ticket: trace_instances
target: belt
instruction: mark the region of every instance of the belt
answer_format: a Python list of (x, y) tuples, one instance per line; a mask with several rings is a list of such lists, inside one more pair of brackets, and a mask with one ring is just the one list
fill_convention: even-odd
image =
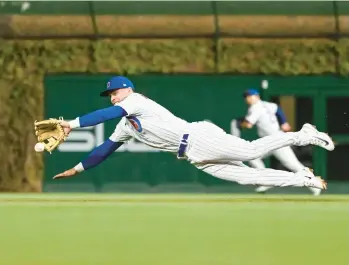
[(182, 137), (180, 145), (178, 149), (177, 159), (178, 158), (185, 158), (185, 152), (188, 145), (188, 141), (187, 141), (189, 137), (189, 134), (184, 134)]

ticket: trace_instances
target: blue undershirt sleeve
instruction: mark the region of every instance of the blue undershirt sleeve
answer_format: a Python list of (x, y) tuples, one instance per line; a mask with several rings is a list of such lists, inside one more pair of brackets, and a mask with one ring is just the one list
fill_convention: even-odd
[(110, 107), (98, 110), (82, 116), (78, 118), (79, 120), (80, 127), (84, 127), (93, 126), (111, 119), (120, 118), (128, 115), (128, 114), (122, 107), (118, 106), (113, 106), (111, 107)]
[(286, 117), (284, 113), (280, 107), (278, 106), (276, 113), (277, 118), (279, 122), (281, 125), (287, 122)]
[(120, 142), (114, 142), (109, 139), (107, 139), (104, 143), (98, 146), (90, 153), (88, 157), (81, 162), (82, 166), (83, 166), (83, 170), (88, 170), (86, 169), (92, 168), (96, 166), (105, 160), (116, 150), (124, 143)]

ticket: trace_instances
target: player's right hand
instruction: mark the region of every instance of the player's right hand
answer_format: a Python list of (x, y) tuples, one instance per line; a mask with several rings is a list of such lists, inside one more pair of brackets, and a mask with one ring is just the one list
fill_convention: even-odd
[(71, 169), (65, 171), (61, 173), (54, 176), (53, 179), (64, 178), (73, 176), (77, 174), (78, 174), (78, 172), (75, 168), (71, 168)]

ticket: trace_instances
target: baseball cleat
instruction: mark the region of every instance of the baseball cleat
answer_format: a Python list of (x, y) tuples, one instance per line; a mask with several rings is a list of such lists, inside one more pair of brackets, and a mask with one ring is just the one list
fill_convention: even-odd
[(300, 131), (301, 132), (310, 137), (310, 144), (319, 146), (329, 151), (333, 151), (334, 149), (334, 143), (329, 135), (325, 133), (321, 132), (318, 131), (313, 125), (306, 123), (306, 125), (305, 123)]
[(327, 189), (327, 183), (321, 177), (315, 176), (311, 170), (308, 168), (306, 167), (296, 173), (298, 175), (304, 177), (304, 186), (309, 187), (325, 190)]
[(327, 189), (327, 184), (324, 179), (323, 180), (320, 176), (316, 176), (315, 178), (315, 182), (313, 183), (317, 182), (318, 183), (314, 184), (314, 187), (325, 190)]

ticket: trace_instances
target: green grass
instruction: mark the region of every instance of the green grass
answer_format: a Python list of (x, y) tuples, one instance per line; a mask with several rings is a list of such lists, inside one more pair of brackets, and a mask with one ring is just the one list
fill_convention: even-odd
[(316, 198), (310, 196), (202, 195), (146, 195), (54, 194), (25, 195), (17, 194), (2, 194), (0, 198), (1, 251), (0, 264), (9, 265), (116, 265), (140, 264), (145, 265), (302, 265), (347, 265), (349, 258), (349, 216), (348, 209), (349, 197), (324, 195)]

